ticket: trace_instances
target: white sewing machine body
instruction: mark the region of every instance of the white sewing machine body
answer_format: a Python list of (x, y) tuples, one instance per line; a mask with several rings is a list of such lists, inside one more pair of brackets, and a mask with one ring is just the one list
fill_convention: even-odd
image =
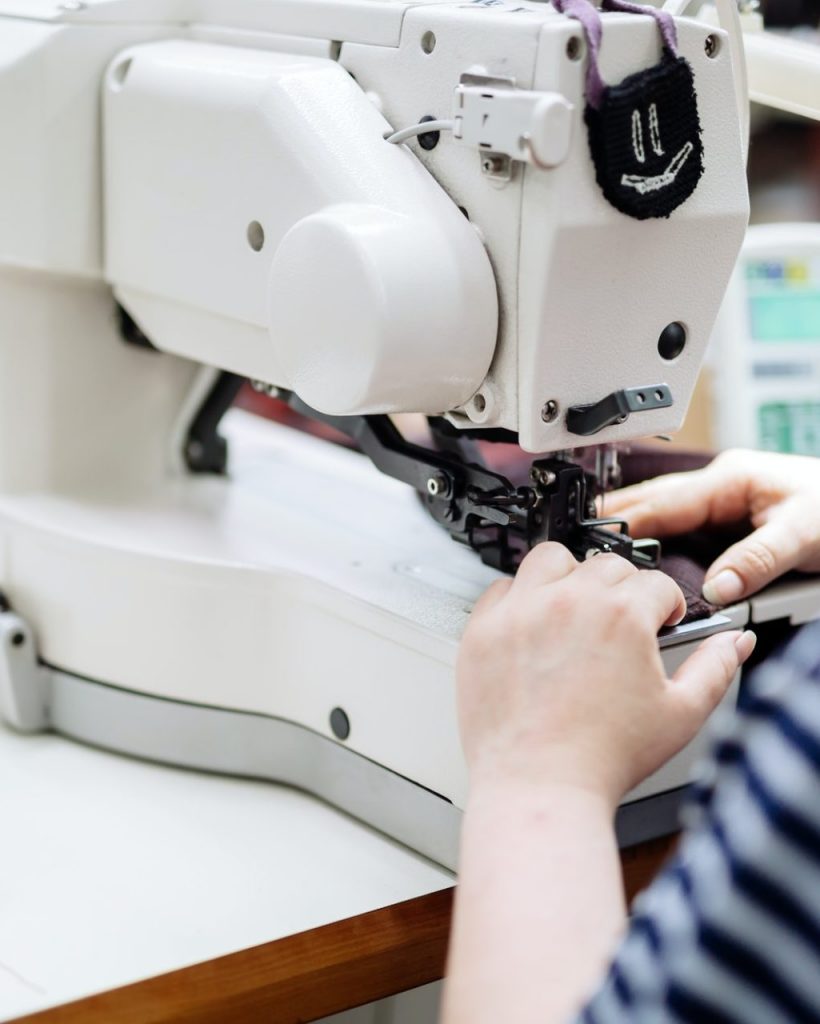
[[(0, 116), (15, 144), (0, 156), (0, 584), (13, 609), (3, 614), (0, 711), (20, 729), (50, 727), (102, 746), (208, 769), (277, 778), (314, 791), (445, 864), (455, 863), (458, 814), (467, 790), (455, 719), (452, 673), (457, 642), (473, 600), (496, 573), (430, 519), (414, 491), (381, 475), (361, 457), (232, 413), (230, 475), (191, 474), (184, 452), (192, 421), (221, 370), (287, 389), (329, 416), (407, 411), (445, 415), (453, 425), (513, 430), (525, 451), (547, 452), (674, 431), (683, 420), (709, 335), (745, 229), (748, 204), (732, 74), (721, 32), (681, 19), (679, 47), (695, 69), (706, 158), (702, 184), (670, 221), (634, 222), (608, 206), (596, 185), (585, 142), (578, 26), (546, 7), (347, 0), (178, 0), (98, 0), (83, 5), (0, 1)], [(558, 98), (556, 143), (549, 168), (442, 139), (433, 150), (387, 145), (385, 133), (452, 110), (454, 92), (464, 74), (478, 75), (490, 90), (519, 89)], [(674, 794), (687, 780), (693, 747), (636, 792), (621, 825), (624, 842), (669, 829)], [(606, 15), (601, 69), (612, 82), (659, 59), (658, 34), (650, 18)], [(582, 438), (568, 430), (565, 411), (598, 402), (613, 390), (662, 386), (673, 398)], [(731, 615), (671, 637), (664, 657), (677, 663), (704, 632), (729, 626)], [(672, 359), (659, 353), (658, 338), (668, 324), (683, 325), (686, 344)], [(159, 352), (124, 343), (115, 304)]]
[[(614, 388), (668, 384), (673, 402), (610, 426), (594, 439), (606, 443), (676, 430), (683, 420), (710, 332), (746, 226), (748, 200), (728, 47), (707, 55), (703, 40), (722, 35), (697, 22), (679, 21), (680, 50), (696, 70), (706, 160), (704, 180), (671, 221), (635, 222), (608, 207), (595, 182), (583, 126), (583, 47), (577, 24), (539, 3), (499, 6), (332, 0), (150, 3), (98, 0), (73, 13), (44, 2), (39, 19), (28, 4), (0, 3), (3, 24), (0, 114), (17, 143), (3, 158), (4, 195), (0, 199), (0, 254), (3, 264), (110, 282), (115, 295), (157, 348), (289, 389), (324, 413), (424, 412), (515, 431), (524, 450), (550, 453), (588, 442), (567, 431), (563, 414), (547, 422), (540, 415), (547, 400), (564, 410), (603, 398)], [(516, 86), (515, 93), (557, 96), (571, 108), (547, 170), (504, 158), (495, 171), (482, 171), (484, 152), (444, 136), (433, 150), (383, 145), (383, 134), (428, 116), (447, 117), (464, 74)], [(659, 59), (658, 31), (649, 17), (608, 16), (600, 68), (612, 82)], [(671, 321), (685, 326), (686, 347), (671, 360), (658, 354), (658, 336)], [(256, 243), (248, 238), (252, 224), (264, 229)]]
[[(364, 457), (238, 411), (229, 416), (227, 433), (236, 455), (230, 478), (205, 476), (167, 483), (129, 495), (117, 488), (0, 498), (3, 585), (14, 598), (14, 611), (0, 616), (0, 707), (23, 728), (48, 726), (85, 742), (161, 761), (288, 782), (317, 794), (452, 869), (456, 863), (459, 821), (468, 786), (457, 729), (453, 672), (459, 638), (474, 601), (498, 573), (451, 539), (426, 515), (411, 489), (377, 472)], [(674, 829), (679, 799), (704, 740), (700, 738), (628, 797), (619, 817), (619, 837), (625, 845)], [(750, 612), (745, 606), (684, 628), (664, 640), (663, 657), (671, 673), (711, 632), (744, 624)], [(363, 522), (355, 509), (363, 493), (374, 515)], [(289, 497), (296, 491), (304, 501), (297, 507)], [(338, 732), (337, 714), (350, 733)]]

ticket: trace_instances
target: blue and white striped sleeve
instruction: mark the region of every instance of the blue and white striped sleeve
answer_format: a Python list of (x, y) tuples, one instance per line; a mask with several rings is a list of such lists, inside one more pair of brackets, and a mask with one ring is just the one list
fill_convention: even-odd
[(659, 1024), (670, 1021), (697, 1024), (820, 1024), (820, 626), (806, 627), (782, 654), (759, 668), (750, 680), (743, 705), (716, 744), (702, 779), (697, 783), (685, 815), (686, 829), (676, 856), (636, 903), (630, 925), (604, 982), (577, 1019), (584, 1024)]

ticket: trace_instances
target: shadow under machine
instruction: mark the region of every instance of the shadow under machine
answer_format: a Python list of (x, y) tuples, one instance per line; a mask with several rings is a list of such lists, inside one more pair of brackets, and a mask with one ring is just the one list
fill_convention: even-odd
[[(223, 0), (94, 0), (81, 6), (0, 2), (0, 116), (16, 144), (0, 157), (0, 562), (0, 711), (20, 730), (52, 729), (103, 747), (181, 765), (280, 780), (311, 791), (444, 864), (453, 866), (467, 779), (457, 734), (452, 677), (458, 639), (477, 595), (541, 539), (562, 540), (578, 558), (611, 549), (643, 566), (657, 563), (658, 545), (631, 541), (622, 523), (596, 517), (595, 497), (617, 478), (617, 444), (676, 431), (684, 417), (712, 327), (744, 235), (748, 212), (744, 159), (744, 91), (736, 36), (701, 20), (630, 12), (614, 1), (583, 24), (542, 3), (405, 3), (400, 0)], [(627, 798), (619, 824), (624, 843), (667, 831), (697, 743)], [(247, 380), (278, 400), (349, 435), (358, 453), (229, 408)], [(731, 613), (674, 630), (660, 641), (671, 671), (706, 634), (733, 624)], [(506, 442), (534, 455), (525, 479), (512, 479), (482, 461), (485, 442)], [(407, 441), (392, 417), (405, 412), (428, 418), (430, 444)]]

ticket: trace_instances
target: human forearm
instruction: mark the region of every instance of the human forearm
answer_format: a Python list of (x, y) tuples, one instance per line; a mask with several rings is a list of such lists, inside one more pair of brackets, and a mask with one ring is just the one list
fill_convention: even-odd
[(443, 1024), (563, 1024), (577, 1008), (602, 972), (624, 924), (625, 912), (619, 860), (613, 827), (613, 809), (609, 799), (584, 788), (547, 783), (536, 787), (518, 780), (489, 779), (475, 782), (464, 818), (460, 873), (444, 1003)]
[(464, 821), (458, 891), (443, 1024), (564, 1024), (601, 974), (625, 920), (619, 862), (612, 821), (618, 801), (690, 741), (725, 693), (738, 667), (751, 653), (751, 637), (732, 632), (712, 637), (668, 679), (658, 648), (657, 631), (680, 621), (686, 607), (676, 583), (657, 571), (639, 571), (619, 556), (606, 554), (579, 563), (559, 544), (542, 544), (526, 556), (514, 580), (497, 580), (476, 604), (460, 647), (457, 671), (460, 728), (472, 786)]

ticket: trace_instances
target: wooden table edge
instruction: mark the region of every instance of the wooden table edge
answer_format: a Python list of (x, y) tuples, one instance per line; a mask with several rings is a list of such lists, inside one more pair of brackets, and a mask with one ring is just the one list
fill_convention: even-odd
[[(363, 1005), (443, 978), (454, 891), (452, 887), (386, 907), (14, 1019), (16, 1024), (198, 1024), (299, 1024)], [(649, 883), (673, 848), (676, 836), (650, 841), (621, 852), (625, 889), (629, 900)]]

